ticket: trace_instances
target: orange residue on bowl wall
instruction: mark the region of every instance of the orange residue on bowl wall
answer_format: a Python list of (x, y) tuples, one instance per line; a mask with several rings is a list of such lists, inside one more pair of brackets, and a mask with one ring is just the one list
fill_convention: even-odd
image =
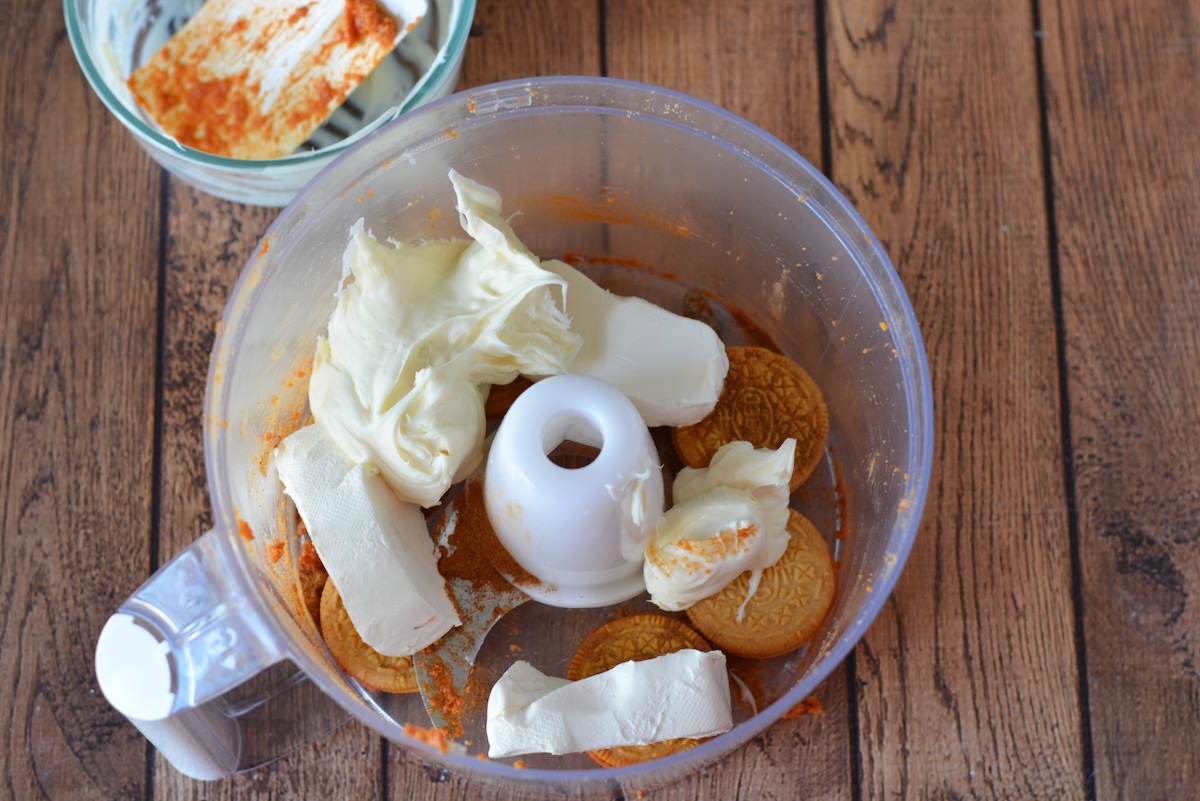
[[(262, 434), (258, 436), (252, 462), (262, 476), (266, 477), (273, 452), (278, 443), (302, 426), (302, 421), (307, 422), (303, 413), (307, 403), (306, 378), (311, 374), (312, 362), (310, 358), (302, 360), (287, 376), (280, 393), (260, 401)], [(289, 514), (295, 514), (281, 495), (273, 524), (277, 538), (258, 551), (259, 557), (273, 568), (269, 571), (284, 598), (289, 600), (296, 619), (303, 622), (307, 619), (303, 598), (300, 596), (295, 559), (282, 560), (290, 552), (287, 538)], [(297, 533), (303, 530), (302, 521), (297, 521)]]
[(810, 695), (782, 715), (783, 719), (795, 719), (807, 714), (819, 715), (823, 714), (823, 707), (820, 701), (815, 696)]
[(452, 742), (441, 729), (421, 727), (410, 723), (406, 723), (403, 730), (405, 735), (431, 746), (443, 754), (448, 753)]
[(696, 236), (687, 226), (652, 213), (637, 211), (632, 212), (618, 211), (620, 199), (607, 195), (598, 201), (590, 201), (576, 196), (552, 193), (523, 200), (520, 207), (532, 211), (536, 211), (565, 219), (586, 222), (616, 225), (625, 224), (635, 224), (648, 228), (661, 230), (681, 238), (691, 239)]
[(834, 472), (834, 482), (833, 491), (837, 521), (835, 537), (842, 546), (834, 551), (839, 556), (834, 562), (835, 571), (840, 572), (844, 566), (845, 552), (845, 544), (850, 534), (848, 519), (848, 503), (847, 492), (839, 460), (836, 458), (834, 446), (829, 446), (828, 450), (832, 467)]
[(847, 492), (840, 464), (834, 453), (834, 449), (831, 445), (828, 449), (830, 454), (830, 460), (834, 471), (835, 481), (834, 491), (837, 510), (838, 527), (835, 538), (844, 542), (849, 537)]
[(269, 403), (270, 408), (263, 421), (264, 430), (259, 448), (256, 454), (256, 462), (261, 476), (266, 476), (272, 453), (279, 442), (301, 427), (302, 413), (307, 401), (307, 392), (304, 386), (305, 380), (311, 373), (311, 361), (307, 361), (288, 376), (284, 383), (285, 390), (294, 390), (300, 384), (301, 392), (283, 392), (270, 398)]
[[(729, 672), (736, 675), (741, 684), (750, 695), (755, 709), (761, 709), (774, 699), (768, 697), (768, 691), (764, 684), (761, 673), (762, 665), (756, 660), (737, 657), (730, 657), (729, 662)], [(739, 692), (733, 695), (734, 701), (747, 706), (745, 696)]]
[(285, 596), (289, 601), (291, 605), (291, 612), (295, 621), (305, 621), (307, 618), (307, 611), (303, 600), (294, 584), (289, 586), (291, 591), (286, 593)]
[(604, 265), (615, 266), (644, 271), (668, 280), (678, 280), (679, 276), (674, 273), (660, 271), (654, 266), (637, 259), (631, 258), (611, 256), (588, 256), (580, 253), (568, 252), (561, 256), (562, 261), (574, 267), (587, 263), (597, 265)]
[(634, 221), (631, 215), (619, 215), (612, 210), (570, 195), (554, 194), (545, 194), (544, 203), (550, 206), (562, 216), (582, 221), (612, 224), (629, 224)]
[(778, 353), (783, 352), (772, 338), (748, 315), (740, 309), (728, 304), (724, 304), (734, 320), (740, 332), (748, 343), (769, 349)]

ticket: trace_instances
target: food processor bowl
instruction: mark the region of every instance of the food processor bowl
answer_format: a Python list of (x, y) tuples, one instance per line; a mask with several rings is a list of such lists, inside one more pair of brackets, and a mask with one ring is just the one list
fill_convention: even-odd
[[(658, 786), (698, 770), (748, 741), (813, 692), (853, 648), (886, 600), (910, 551), (927, 491), (932, 455), (932, 404), (926, 356), (910, 303), (880, 243), (830, 182), (787, 146), (740, 118), (690, 97), (656, 87), (601, 78), (557, 77), (508, 82), (456, 94), (405, 115), (365, 138), (316, 177), (276, 219), (241, 277), (222, 320), (210, 368), (205, 416), (205, 450), (216, 525), (210, 534), (223, 548), (222, 579), (241, 593), (233, 619), (254, 618), (255, 628), (238, 635), (259, 642), (281, 676), (307, 676), (304, 684), (391, 740), (458, 774), (538, 796), (564, 788), (587, 797)], [(451, 168), (498, 191), (516, 234), (541, 258), (564, 258), (617, 294), (635, 295), (715, 325), (726, 343), (775, 347), (807, 369), (826, 396), (830, 425), (828, 449), (814, 476), (791, 498), (831, 544), (838, 569), (837, 600), (814, 642), (784, 657), (738, 663), (759, 700), (758, 710), (738, 705), (732, 730), (675, 755), (623, 768), (600, 768), (586, 754), (525, 756), (520, 770), (511, 760), (485, 760), (484, 710), (490, 684), (518, 657), (551, 675), (564, 676), (572, 654), (589, 631), (618, 615), (659, 611), (642, 597), (605, 609), (567, 609), (526, 602), (500, 621), (484, 641), (463, 705), (464, 734), (453, 745), (425, 735), (428, 719), (418, 696), (369, 692), (337, 669), (298, 596), (296, 562), (302, 546), (269, 456), (274, 445), (303, 421), (314, 345), (334, 306), (349, 229), (361, 217), (378, 238), (410, 243), (463, 236), (447, 174)], [(246, 753), (255, 728), (241, 723), (226, 739)], [(209, 716), (236, 720), (222, 696), (210, 690)], [(209, 767), (219, 773), (250, 767), (245, 755)], [(335, 715), (294, 729), (310, 739)], [(177, 745), (187, 754), (198, 740), (188, 728)], [(194, 679), (176, 663), (178, 693)], [(218, 637), (214, 659), (224, 658)]]

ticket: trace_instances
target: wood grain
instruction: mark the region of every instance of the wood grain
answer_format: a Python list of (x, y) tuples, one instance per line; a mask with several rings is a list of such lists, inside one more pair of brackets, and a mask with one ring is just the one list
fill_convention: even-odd
[(1200, 59), (1200, 7), (1195, 3), (1060, 0), (1045, 6), (1043, 42), (1067, 359), (1075, 501), (1078, 512), (1090, 722), (1094, 741), (1096, 798), (1193, 798), (1200, 775), (1200, 751), (1195, 736), (1200, 710), (1200, 455), (1195, 445), (1200, 422), (1200, 355), (1195, 328), (1200, 315), (1200, 234), (1195, 223), (1200, 211), (1200, 101), (1193, 90)]
[[(162, 409), (161, 562), (184, 548), (213, 525), (206, 479), (202, 441), (202, 418), (206, 375), (216, 328), (232, 288), (277, 211), (216, 200), (172, 178), (168, 196)], [(154, 798), (169, 801), (177, 799), (336, 798), (370, 799), (379, 797), (382, 758), (380, 738), (360, 724), (354, 723), (262, 770), (213, 783), (193, 781), (171, 768), (161, 756), (155, 756)]]
[(821, 133), (817, 19), (814, 0), (779, 0), (768, 3), (716, 0), (606, 0), (605, 7), (606, 72), (610, 77), (655, 84), (698, 97), (747, 119), (777, 137), (818, 166), (821, 162)]
[(500, 0), (477, 0), (476, 12), (464, 58), (459, 88), (467, 88), (500, 81), (548, 75), (597, 75), (602, 72), (599, 12), (601, 0), (529, 0), (517, 3)]
[(106, 618), (147, 575), (150, 550), (158, 232), (158, 172), (89, 90), (77, 66), (64, 31), (61, 7), (53, 4), (5, 4), (0, 43), (0, 232), (0, 638), (0, 798), (92, 799), (141, 798), (145, 775), (145, 744), (139, 733), (102, 700), (95, 679), (91, 652)]
[(857, 653), (863, 797), (960, 798), (1036, 797), (1082, 798), (1084, 785), (1072, 612), (1070, 546), (1064, 489), (1053, 299), (1041, 164), (1036, 58), (1029, 5), (943, 1), (831, 2), (828, 24), (833, 178), (868, 220), (891, 255), (913, 299), (928, 349), (935, 399), (935, 466), (923, 525), (899, 585)]

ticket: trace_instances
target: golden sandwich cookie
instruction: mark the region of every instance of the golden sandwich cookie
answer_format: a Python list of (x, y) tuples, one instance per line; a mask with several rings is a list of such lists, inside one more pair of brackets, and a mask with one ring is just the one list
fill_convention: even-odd
[(417, 692), (418, 687), (412, 656), (396, 657), (384, 656), (363, 641), (354, 626), (332, 581), (326, 581), (321, 598), (321, 631), (329, 650), (343, 670), (369, 689), (395, 693)]
[(323, 590), (328, 580), (328, 575), (311, 541), (305, 541), (302, 546), (301, 554), (298, 563), (298, 580), (301, 599), (313, 621), (320, 629), (320, 607)]
[(757, 590), (746, 605), (743, 620), (737, 621), (737, 612), (747, 595), (750, 572), (745, 572), (719, 592), (694, 604), (686, 610), (690, 622), (712, 643), (726, 653), (749, 658), (769, 658), (793, 651), (814, 637), (832, 606), (836, 590), (836, 576), (830, 549), (812, 523), (791, 509), (787, 527), (791, 537), (786, 551), (776, 564), (764, 570)]
[(733, 346), (727, 348), (729, 368), (721, 394), (712, 412), (698, 423), (673, 429), (672, 438), (679, 457), (688, 465), (695, 468), (706, 467), (719, 448), (730, 442), (741, 440), (748, 441), (756, 448), (776, 449), (789, 437), (796, 439), (795, 463), (789, 486), (793, 492), (812, 474), (822, 458), (828, 433), (828, 413), (821, 391), (806, 371), (788, 358), (765, 348)]

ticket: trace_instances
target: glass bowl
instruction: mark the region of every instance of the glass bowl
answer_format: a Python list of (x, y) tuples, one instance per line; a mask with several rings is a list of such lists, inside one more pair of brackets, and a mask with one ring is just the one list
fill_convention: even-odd
[(290, 156), (267, 160), (245, 160), (213, 155), (183, 145), (161, 131), (136, 103), (126, 83), (130, 74), (148, 60), (184, 22), (199, 10), (203, 0), (64, 0), (64, 11), (70, 43), (90, 85), (110, 111), (133, 133), (134, 137), (156, 162), (183, 180), (204, 191), (229, 200), (263, 206), (283, 206), (324, 167), (361, 138), (384, 123), (420, 105), (451, 93), (456, 85), (474, 12), (475, 0), (430, 0), (428, 13), (380, 68), (376, 69), (306, 144)]

